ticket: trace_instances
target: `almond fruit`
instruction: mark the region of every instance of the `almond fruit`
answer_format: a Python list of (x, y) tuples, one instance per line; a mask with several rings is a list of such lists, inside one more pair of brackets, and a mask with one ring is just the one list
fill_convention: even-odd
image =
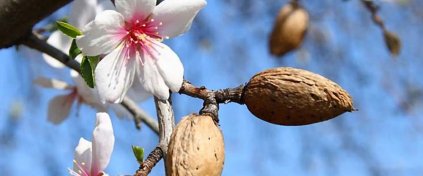
[(252, 113), (259, 118), (265, 121), (276, 124), (292, 126), (297, 125), (305, 125), (323, 121), (333, 118), (345, 112), (350, 112), (354, 110), (351, 98), (348, 93), (335, 83), (321, 76), (305, 70), (285, 67), (275, 68), (264, 71), (257, 74), (249, 81), (244, 90), (242, 99)]
[(210, 116), (202, 115), (196, 115), (192, 114), (182, 119), (176, 127), (172, 135), (168, 148), (168, 153), (166, 157), (166, 168), (168, 176), (220, 176), (223, 170), (224, 158), (224, 142), (222, 132)]
[(275, 21), (269, 42), (269, 48), (272, 55), (278, 56), (282, 56), (287, 53), (297, 48), (301, 45), (304, 38), (305, 33), (308, 27), (309, 21), (309, 16), (306, 10), (300, 6), (296, 3), (289, 3), (282, 8), (279, 13)]

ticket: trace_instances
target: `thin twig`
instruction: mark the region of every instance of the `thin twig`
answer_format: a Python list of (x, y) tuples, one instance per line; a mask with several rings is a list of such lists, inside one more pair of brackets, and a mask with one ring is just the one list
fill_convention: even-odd
[(157, 122), (144, 111), (142, 109), (138, 108), (137, 104), (134, 101), (127, 97), (125, 97), (121, 104), (123, 106), (132, 114), (133, 114), (135, 123), (137, 129), (140, 129), (141, 127), (141, 122), (144, 122), (150, 128), (155, 132), (158, 134), (159, 130), (159, 126)]
[(163, 152), (161, 148), (160, 147), (156, 147), (148, 156), (145, 161), (141, 164), (139, 170), (137, 170), (135, 176), (146, 176), (150, 173), (152, 169), (163, 157)]
[(150, 173), (152, 169), (161, 158), (166, 158), (168, 146), (171, 137), (175, 124), (173, 109), (170, 100), (163, 101), (165, 100), (159, 100), (156, 96), (154, 99), (156, 107), (157, 115), (159, 122), (159, 144), (149, 155), (145, 161), (141, 164), (139, 168), (136, 172), (135, 176), (146, 176)]
[(361, 1), (366, 8), (371, 14), (373, 22), (377, 25), (384, 31), (386, 30), (385, 27), (384, 23), (380, 16), (377, 14), (379, 9), (379, 6), (376, 5), (373, 1), (374, 0), (363, 0)]
[[(69, 56), (53, 46), (49, 44), (44, 40), (41, 39), (32, 33), (31, 32), (26, 39), (22, 41), (22, 45), (23, 44), (29, 47), (47, 54), (61, 62), (68, 67), (80, 73), (80, 64), (76, 61), (70, 58)], [(139, 123), (142, 121), (145, 122), (157, 135), (159, 132), (158, 123), (152, 118), (150, 117), (136, 105), (136, 103), (126, 96), (121, 103), (134, 117), (134, 121), (137, 128), (140, 129)]]
[(244, 88), (243, 84), (235, 88), (231, 88), (223, 89), (215, 91), (213, 90), (208, 90), (205, 86), (200, 87), (196, 87), (187, 81), (185, 79), (179, 92), (181, 94), (185, 94), (189, 96), (199, 98), (204, 100), (203, 107), (199, 113), (202, 114), (207, 114), (213, 117), (214, 121), (218, 123), (219, 121), (218, 115), (219, 103), (224, 103), (235, 102), (239, 104), (244, 104), (242, 98), (242, 93)]
[(387, 48), (393, 56), (397, 56), (400, 54), (401, 46), (401, 41), (397, 34), (394, 33), (389, 31), (385, 26), (384, 22), (380, 16), (379, 17), (378, 12), (380, 8), (379, 6), (375, 4), (373, 0), (361, 0), (362, 3), (371, 14), (372, 19), (375, 24), (382, 30), (384, 38), (385, 43)]
[(47, 54), (59, 61), (70, 68), (80, 73), (80, 64), (76, 61), (72, 59), (66, 54), (64, 53), (60, 50), (49, 44), (44, 40), (41, 39), (34, 34), (32, 33), (26, 38), (27, 39), (22, 41), (22, 44), (39, 51)]
[(234, 102), (240, 104), (244, 104), (242, 100), (242, 93), (245, 85), (241, 85), (235, 88), (229, 88), (218, 90), (210, 90), (203, 86), (199, 87), (196, 87), (193, 85), (188, 81), (184, 80), (184, 81), (180, 90), (179, 91), (180, 94), (184, 94), (193, 97), (199, 98), (205, 100), (206, 100), (211, 97), (215, 98), (217, 103), (225, 103)]

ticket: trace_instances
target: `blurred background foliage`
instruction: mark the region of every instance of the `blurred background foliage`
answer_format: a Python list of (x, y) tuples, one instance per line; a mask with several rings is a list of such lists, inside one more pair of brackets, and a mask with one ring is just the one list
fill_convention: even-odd
[[(374, 1), (380, 6), (379, 13), (388, 29), (398, 34), (402, 42), (402, 51), (398, 57), (391, 56), (385, 45), (382, 32), (372, 21), (370, 14), (360, 1), (300, 1), (310, 15), (310, 25), (303, 44), (299, 49), (280, 58), (272, 57), (268, 51), (268, 40), (275, 17), (280, 8), (289, 1), (267, 0), (263, 1), (247, 0), (210, 0), (195, 20), (190, 31), (182, 36), (166, 41), (180, 57), (185, 67), (185, 78), (198, 86), (203, 85), (211, 89), (218, 89), (237, 86), (246, 82), (256, 73), (268, 68), (286, 66), (305, 69), (322, 75), (336, 82), (350, 93), (358, 111), (342, 115), (332, 120), (312, 125), (297, 127), (276, 126), (262, 121), (250, 114), (245, 106), (230, 104), (220, 106), (220, 123), (225, 139), (226, 157), (223, 175), (395, 175), (423, 175), (423, 79), (419, 76), (423, 67), (421, 34), (423, 30), (423, 2), (415, 0), (384, 0)], [(42, 61), (41, 54), (23, 47), (0, 50), (1, 61), (0, 72), (0, 175), (67, 175), (67, 168), (72, 167), (73, 151), (80, 137), (91, 139), (91, 134), (95, 121), (95, 111), (88, 106), (74, 107), (70, 118), (57, 127), (47, 122), (47, 105), (52, 96), (66, 93), (59, 90), (44, 89), (33, 85), (32, 80), (38, 76), (54, 77), (72, 83), (68, 70), (55, 70)], [(147, 153), (157, 145), (158, 137), (146, 126), (139, 132), (130, 119), (117, 119), (112, 113), (116, 139), (115, 149), (107, 171), (111, 175), (133, 174), (138, 167), (131, 151), (131, 144), (144, 146)], [(177, 120), (190, 113), (198, 112), (202, 105), (200, 100), (176, 94), (172, 96)], [(41, 27), (63, 17), (70, 8), (65, 7), (36, 26)], [(151, 114), (155, 115), (153, 99), (139, 105)], [(153, 171), (151, 175), (164, 175), (162, 161)]]

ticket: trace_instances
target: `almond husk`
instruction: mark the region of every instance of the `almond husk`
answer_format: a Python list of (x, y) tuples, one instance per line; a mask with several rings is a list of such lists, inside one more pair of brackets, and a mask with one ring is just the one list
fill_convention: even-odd
[(350, 112), (354, 110), (351, 97), (347, 92), (335, 83), (317, 74), (304, 70), (287, 67), (280, 67), (271, 69), (258, 73), (249, 81), (244, 90), (242, 99), (252, 114), (265, 121), (276, 124), (292, 126), (297, 125), (305, 125), (324, 121), (335, 117), (345, 112)]
[(289, 3), (283, 7), (280, 11), (275, 21), (272, 32), (270, 36), (269, 45), (270, 53), (276, 56), (282, 56), (287, 53), (299, 47), (302, 43), (309, 24), (309, 17), (308, 12), (297, 3)]
[(171, 176), (220, 176), (223, 170), (224, 158), (224, 142), (222, 132), (210, 116), (192, 114), (182, 119), (173, 132), (168, 148), (168, 153), (166, 157), (166, 163), (167, 174)]

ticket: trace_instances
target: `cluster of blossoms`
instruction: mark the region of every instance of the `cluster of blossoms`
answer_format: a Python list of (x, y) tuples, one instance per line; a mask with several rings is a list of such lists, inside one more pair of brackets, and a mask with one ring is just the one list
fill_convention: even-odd
[[(150, 95), (154, 95), (160, 99), (168, 99), (170, 95), (169, 91), (178, 92), (182, 84), (184, 68), (177, 54), (161, 41), (183, 34), (189, 29), (195, 16), (206, 4), (206, 0), (165, 0), (156, 7), (156, 0), (115, 0), (115, 8), (109, 0), (75, 0), (69, 20), (72, 25), (83, 29), (83, 35), (76, 37), (76, 43), (82, 53), (75, 58), (80, 63), (83, 56), (100, 56), (101, 60), (95, 70), (95, 89), (89, 88), (77, 72), (71, 70), (71, 75), (76, 85), (72, 86), (61, 81), (42, 77), (35, 80), (40, 86), (51, 88), (69, 90), (69, 94), (56, 96), (49, 102), (48, 120), (54, 123), (60, 123), (67, 117), (74, 101), (87, 104), (97, 109), (97, 122), (93, 134), (93, 143), (82, 138), (75, 150), (74, 168), (69, 173), (75, 176), (90, 176), (106, 175), (103, 171), (108, 165), (113, 148), (114, 140), (113, 130), (109, 115), (105, 112), (110, 104), (106, 103), (120, 103), (126, 95), (140, 102)], [(69, 51), (72, 40), (57, 31), (51, 34), (47, 42), (65, 52)], [(61, 69), (65, 66), (48, 55), (44, 55), (46, 62), (53, 67)]]
[[(89, 88), (80, 75), (80, 74), (73, 70), (70, 70), (70, 75), (75, 84), (71, 85), (59, 80), (45, 78), (43, 77), (37, 78), (34, 82), (43, 87), (63, 90), (67, 90), (69, 94), (63, 95), (58, 95), (51, 100), (48, 107), (48, 120), (54, 124), (58, 124), (64, 121), (69, 115), (75, 101), (78, 107), (82, 104), (86, 104), (94, 108), (100, 112), (105, 112), (108, 108), (112, 108), (118, 117), (128, 117), (130, 116), (126, 110), (119, 105), (105, 104), (101, 103), (96, 89)], [(81, 28), (95, 18), (95, 15), (107, 9), (113, 9), (113, 4), (108, 0), (75, 0), (73, 3), (70, 15), (68, 19), (69, 23), (79, 28)], [(50, 36), (47, 41), (50, 44), (67, 53), (73, 40), (59, 31), (55, 31)], [(143, 101), (150, 96), (140, 85), (139, 81), (135, 81), (133, 87), (129, 90), (127, 94), (129, 97), (137, 102)], [(64, 69), (65, 65), (46, 54), (43, 54), (43, 58), (51, 67), (59, 69)], [(81, 53), (75, 59), (76, 61), (81, 62), (83, 57)]]

